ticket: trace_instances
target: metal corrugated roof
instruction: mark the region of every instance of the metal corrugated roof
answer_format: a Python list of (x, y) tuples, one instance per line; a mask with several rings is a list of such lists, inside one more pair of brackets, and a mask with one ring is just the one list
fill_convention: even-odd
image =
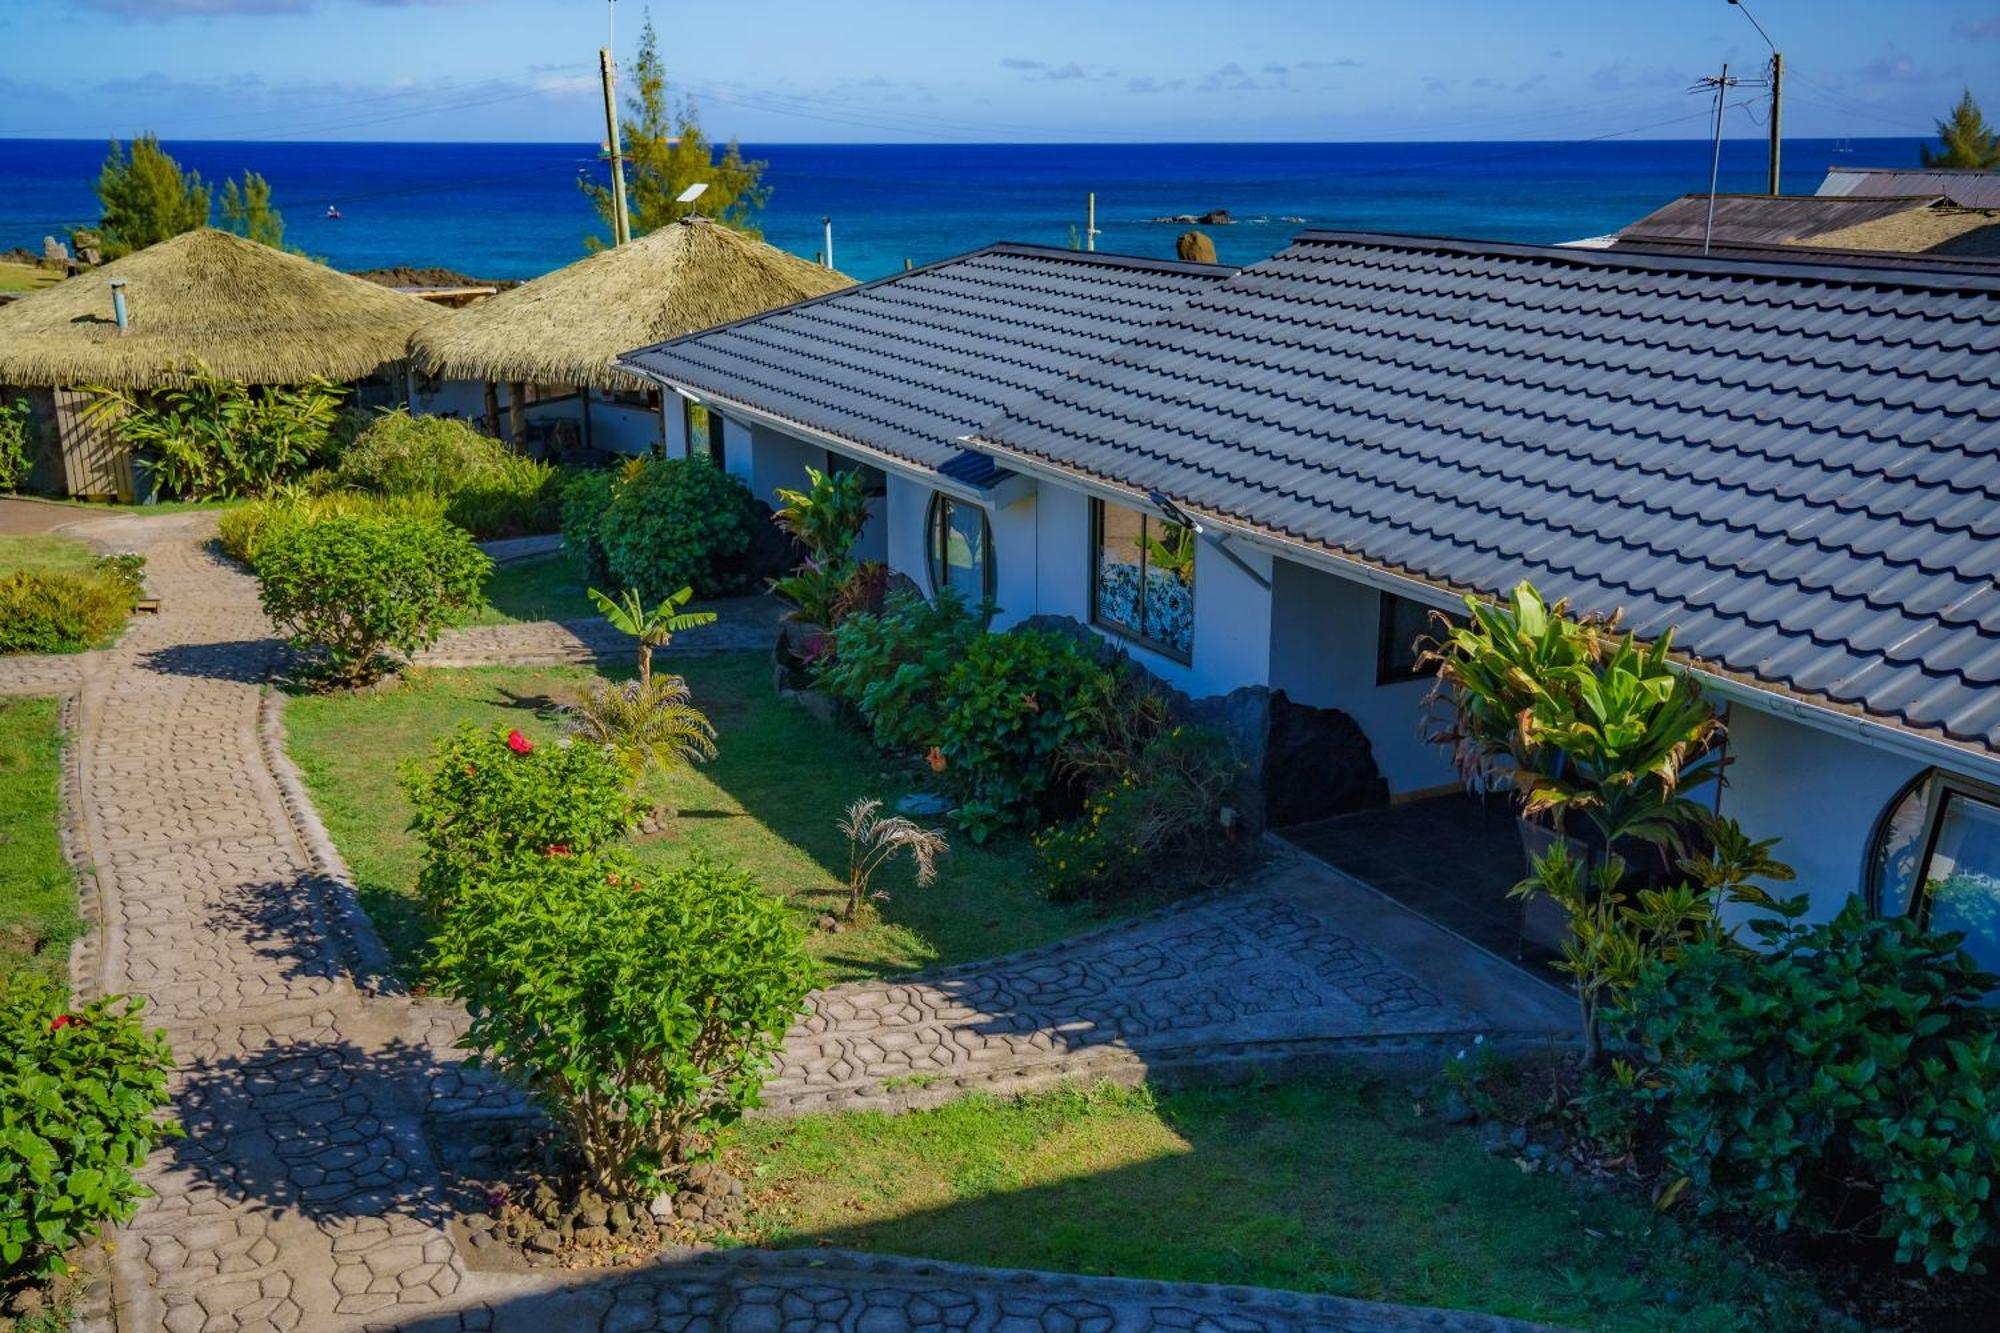
[(705, 393), (933, 470), (969, 486), (988, 487), (1001, 475), (985, 455), (969, 454), (959, 441), (1009, 403), (1039, 390), (1076, 362), (1094, 356), (1236, 271), (1226, 267), (1002, 243), (970, 254), (629, 353), (621, 363), (698, 396)]
[(1523, 578), (1651, 637), (1673, 627), (1677, 649), (1721, 672), (1991, 751), (2000, 746), (2000, 279), (1337, 233), (1307, 233), (1280, 255), (1245, 269), (1106, 355), (999, 414), (974, 439), (1000, 461), (1040, 462), (1141, 492), (1160, 491), (1188, 509), (1453, 590), (1499, 595)]
[(1715, 195), (1712, 220), (1708, 194), (1688, 194), (1672, 201), (1618, 230), (1618, 244), (1644, 243), (1701, 244), (1706, 236), (1712, 245), (1774, 245), (1932, 206), (1943, 197), (1938, 194), (1910, 197), (1797, 196), (1724, 194)]
[(2000, 208), (2000, 171), (1962, 169), (1835, 167), (1831, 168), (1816, 192), (1817, 196), (1872, 197), (1923, 195), (1942, 195), (1961, 206), (1976, 208)]

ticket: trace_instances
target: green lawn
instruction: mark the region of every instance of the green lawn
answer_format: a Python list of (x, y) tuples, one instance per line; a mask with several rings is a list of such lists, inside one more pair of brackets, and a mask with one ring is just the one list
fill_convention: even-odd
[(1298, 1083), (1255, 1088), (1154, 1093), (1100, 1087), (1003, 1102), (980, 1097), (901, 1116), (855, 1113), (748, 1122), (735, 1131), (733, 1166), (752, 1171), (752, 1214), (739, 1242), (801, 1248), (822, 1244), (980, 1264), (1162, 1280), (1235, 1283), (1484, 1311), (1590, 1329), (1809, 1329), (1819, 1304), (1804, 1279), (1744, 1258), (1741, 1247), (1659, 1215), (1621, 1191), (1521, 1171), (1509, 1155), (1487, 1156), (1468, 1132), (1414, 1116), (1408, 1096), (1383, 1086)]
[(601, 613), (589, 600), (583, 582), (566, 558), (560, 554), (513, 561), (497, 566), (486, 588), (487, 605), (467, 620), (467, 624), (493, 624), (600, 617)]
[[(648, 860), (675, 861), (691, 847), (726, 856), (756, 873), (765, 886), (796, 904), (803, 922), (838, 906), (844, 893), (846, 846), (834, 823), (849, 802), (863, 794), (893, 800), (913, 788), (911, 774), (886, 771), (886, 762), (863, 738), (820, 723), (772, 696), (767, 655), (758, 653), (676, 657), (670, 649), (657, 668), (682, 673), (720, 733), (721, 757), (693, 772), (654, 782), (648, 795), (679, 814), (669, 833), (640, 840), (639, 850)], [(551, 710), (591, 678), (587, 668), (482, 668), (417, 672), (387, 692), (299, 697), (287, 705), (288, 746), (337, 845), (350, 863), (365, 905), (408, 976), (421, 970), (421, 924), (408, 893), (417, 869), (416, 848), (405, 828), (410, 811), (394, 780), (399, 758), (427, 753), (432, 741), (462, 721), (517, 726), (535, 740), (558, 734)], [(1055, 907), (1037, 894), (1024, 844), (982, 848), (965, 841), (929, 889), (915, 890), (901, 861), (878, 876), (877, 885), (893, 894), (875, 922), (836, 934), (813, 933), (810, 944), (833, 980), (878, 976), (987, 957), (1074, 934), (1092, 920), (1088, 909)]]
[(34, 264), (25, 264), (9, 260), (0, 262), (0, 292), (26, 292), (38, 290), (63, 280), (65, 273), (61, 268), (47, 268)]
[(81, 929), (72, 877), (59, 843), (61, 748), (59, 705), (52, 699), (0, 699), (0, 985), (13, 975), (32, 971), (60, 977), (66, 965), (68, 946)]
[(77, 571), (88, 567), (95, 555), (90, 547), (81, 541), (49, 534), (29, 535), (0, 535), (0, 573), (21, 569), (37, 569), (53, 571)]

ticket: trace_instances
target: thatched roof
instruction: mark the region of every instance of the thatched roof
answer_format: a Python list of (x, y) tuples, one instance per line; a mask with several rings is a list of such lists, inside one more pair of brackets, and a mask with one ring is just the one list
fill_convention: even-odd
[[(57, 387), (90, 384), (129, 388), (153, 387), (173, 379), (170, 367), (188, 368), (197, 359), (218, 373), (250, 383), (283, 384), (318, 375), (354, 380), (404, 357), (413, 331), (446, 315), (434, 305), (343, 274), (320, 263), (206, 227), (179, 235), (0, 307), (0, 385)], [(110, 282), (123, 277), (131, 327), (122, 337), (116, 328)]]
[(613, 360), (624, 352), (850, 286), (853, 280), (706, 219), (693, 218), (666, 226), (490, 298), (423, 330), (412, 342), (413, 359), (424, 372), (455, 379), (589, 386), (603, 389), (652, 387), (649, 382), (613, 368)]

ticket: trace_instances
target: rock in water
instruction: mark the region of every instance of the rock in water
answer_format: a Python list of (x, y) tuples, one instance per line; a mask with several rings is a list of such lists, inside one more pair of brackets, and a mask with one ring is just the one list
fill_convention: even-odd
[(1191, 230), (1180, 235), (1176, 241), (1177, 256), (1183, 261), (1213, 264), (1217, 262), (1216, 250), (1211, 239), (1199, 231)]

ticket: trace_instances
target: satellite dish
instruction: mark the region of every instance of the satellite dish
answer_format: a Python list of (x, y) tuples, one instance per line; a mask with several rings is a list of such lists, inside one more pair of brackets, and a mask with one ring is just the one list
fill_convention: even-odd
[(710, 187), (707, 182), (698, 182), (689, 186), (676, 197), (676, 202), (685, 204), (692, 203)]

